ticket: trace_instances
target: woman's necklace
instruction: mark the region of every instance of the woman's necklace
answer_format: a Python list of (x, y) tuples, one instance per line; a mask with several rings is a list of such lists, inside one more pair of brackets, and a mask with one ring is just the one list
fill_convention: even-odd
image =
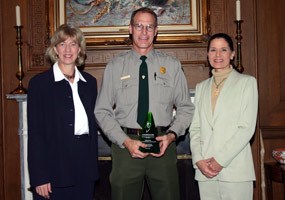
[(220, 88), (219, 88), (221, 85), (226, 79), (225, 77), (221, 82), (217, 84), (215, 77), (214, 78), (215, 89), (216, 88), (214, 95), (215, 93), (215, 96), (219, 96), (218, 95), (220, 91)]
[(69, 80), (74, 79), (75, 75), (75, 69), (72, 75), (68, 75), (63, 73), (64, 76)]

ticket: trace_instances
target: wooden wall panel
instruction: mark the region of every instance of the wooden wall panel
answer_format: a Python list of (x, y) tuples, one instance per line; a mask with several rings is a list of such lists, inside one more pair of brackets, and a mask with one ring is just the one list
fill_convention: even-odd
[[(4, 161), (3, 144), (3, 123), (3, 115), (2, 113), (4, 112), (1, 112), (0, 119), (0, 128), (1, 128), (0, 132), (0, 199), (4, 199), (4, 181), (1, 181), (2, 180), (4, 180), (4, 166), (3, 159)], [(2, 67), (3, 69), (2, 60), (2, 48), (0, 48), (0, 70), (0, 80), (1, 84), (3, 80), (2, 77)], [(2, 47), (3, 33), (3, 26), (0, 26), (0, 47)], [(3, 96), (2, 88), (1, 86), (0, 93), (0, 105), (2, 105), (2, 101), (3, 99), (2, 94)], [(0, 13), (0, 24), (2, 24), (3, 23), (2, 12)], [(1, 10), (2, 11), (2, 4), (0, 2), (0, 12)], [(1, 111), (2, 111), (1, 107), (0, 110)]]
[(211, 2), (210, 0), (210, 13), (211, 13), (210, 17), (211, 27), (211, 31), (212, 33), (225, 32), (226, 23), (225, 22), (225, 12), (226, 14), (225, 5), (225, 1), (218, 0), (216, 1), (212, 0)]
[[(259, 80), (260, 102), (259, 110), (260, 114), (260, 124), (261, 132), (263, 137), (265, 154), (264, 158), (265, 162), (270, 162), (274, 161), (271, 155), (272, 150), (279, 147), (285, 147), (285, 79), (284, 81), (285, 73), (284, 67), (285, 63), (284, 59), (285, 41), (285, 29), (283, 21), (283, 16), (285, 5), (285, 1), (275, 0), (270, 1), (264, 0), (256, 1), (258, 44), (258, 52), (257, 56), (258, 62), (258, 76)], [(282, 199), (282, 186), (279, 184), (274, 184), (273, 187), (274, 195), (274, 199)]]
[[(19, 153), (18, 128), (18, 116), (17, 114), (18, 106), (16, 102), (6, 100), (5, 95), (15, 89), (18, 84), (16, 74), (18, 67), (17, 63), (16, 32), (14, 26), (16, 22), (15, 17), (15, 6), (21, 3), (15, 0), (10, 1), (1, 1), (0, 11), (1, 19), (1, 56), (1, 111), (1, 125), (0, 139), (3, 145), (1, 149), (3, 153), (0, 157), (1, 158), (0, 171), (2, 179), (0, 180), (2, 187), (1, 186), (0, 198), (4, 200), (18, 200), (21, 198), (20, 193), (20, 174)], [(21, 23), (25, 23), (23, 19)]]
[(285, 78), (285, 72), (284, 68), (285, 64), (284, 56), (285, 44), (285, 29), (283, 20), (283, 16), (285, 5), (284, 1), (275, 0), (271, 1), (261, 0), (257, 3), (258, 14), (257, 12), (258, 34), (259, 32), (258, 42), (259, 46), (258, 51), (259, 82), (259, 87), (263, 89), (259, 93), (263, 97), (260, 102), (260, 122), (261, 127), (274, 126), (283, 126), (285, 129)]

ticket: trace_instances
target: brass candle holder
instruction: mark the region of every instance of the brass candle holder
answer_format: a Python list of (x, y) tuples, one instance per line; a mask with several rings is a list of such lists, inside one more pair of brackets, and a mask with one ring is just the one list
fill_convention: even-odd
[(21, 40), (22, 39), (21, 34), (21, 29), (24, 27), (22, 26), (15, 26), (16, 31), (17, 35), (16, 37), (17, 41), (16, 42), (18, 54), (18, 72), (16, 74), (17, 79), (19, 80), (18, 87), (10, 93), (13, 94), (25, 94), (27, 93), (27, 89), (24, 88), (22, 82), (24, 75), (22, 67), (22, 44), (23, 44)]
[(237, 36), (236, 34), (237, 44), (237, 55), (236, 53), (237, 62), (236, 66), (238, 71), (241, 73), (244, 71), (244, 67), (242, 65), (242, 59), (241, 42), (242, 38), (241, 31), (242, 33), (241, 28), (241, 23), (244, 21), (242, 20), (237, 20), (235, 21), (236, 25), (236, 30)]

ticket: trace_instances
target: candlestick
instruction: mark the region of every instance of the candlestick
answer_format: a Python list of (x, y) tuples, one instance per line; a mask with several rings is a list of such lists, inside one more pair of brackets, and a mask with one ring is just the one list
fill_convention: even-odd
[(27, 90), (23, 87), (22, 80), (24, 76), (24, 74), (22, 70), (22, 53), (21, 51), (22, 47), (21, 47), (23, 43), (22, 44), (21, 37), (21, 28), (22, 30), (23, 26), (15, 26), (17, 35), (16, 37), (17, 41), (16, 42), (18, 53), (18, 73), (17, 71), (16, 76), (19, 81), (18, 86), (15, 90), (10, 93), (13, 94), (26, 94), (27, 92)]
[(17, 5), (16, 8), (16, 26), (21, 26), (21, 22), (20, 11), (20, 6)]
[(241, 43), (242, 38), (241, 31), (242, 33), (241, 28), (241, 22), (242, 24), (243, 20), (237, 20), (235, 21), (236, 25), (236, 29), (237, 37), (236, 35), (237, 43), (237, 51), (236, 55), (237, 59), (236, 69), (241, 73), (244, 71), (244, 67), (242, 65), (242, 60)]
[(236, 3), (236, 20), (239, 21), (241, 20), (241, 13), (240, 0), (237, 0)]

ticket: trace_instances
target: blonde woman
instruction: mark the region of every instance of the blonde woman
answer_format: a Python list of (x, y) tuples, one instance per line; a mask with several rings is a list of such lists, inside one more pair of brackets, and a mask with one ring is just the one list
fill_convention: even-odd
[(85, 51), (86, 47), (84, 38), (80, 29), (66, 25), (62, 25), (56, 31), (51, 39), (51, 43), (46, 53), (47, 57), (53, 64), (50, 69), (32, 78), (29, 84), (28, 97), (28, 160), (30, 179), (30, 183), (34, 192), (34, 199), (71, 200), (89, 200), (93, 199), (94, 189), (94, 183), (98, 179), (97, 158), (97, 127), (94, 114), (97, 92), (97, 87), (96, 78), (85, 72), (79, 71), (77, 67), (83, 65), (85, 60)]

